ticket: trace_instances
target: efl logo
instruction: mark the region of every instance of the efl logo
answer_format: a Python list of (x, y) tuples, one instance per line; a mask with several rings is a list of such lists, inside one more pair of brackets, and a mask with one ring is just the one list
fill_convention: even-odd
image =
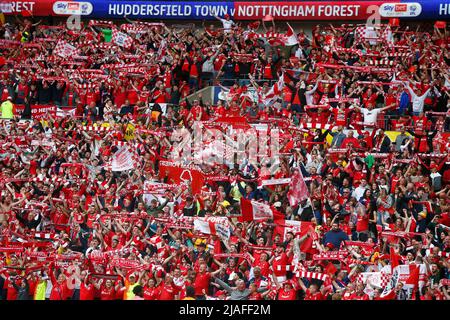
[(395, 7), (395, 11), (398, 12), (406, 12), (407, 10), (407, 4), (396, 4)]

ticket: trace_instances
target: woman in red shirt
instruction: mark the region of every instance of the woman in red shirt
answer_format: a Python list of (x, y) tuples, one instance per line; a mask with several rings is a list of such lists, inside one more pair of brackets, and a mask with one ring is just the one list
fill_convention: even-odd
[(153, 278), (149, 278), (147, 282), (147, 285), (144, 286), (143, 294), (144, 298), (144, 300), (158, 300), (160, 299), (161, 291), (159, 287), (156, 287), (156, 283), (154, 279)]
[(57, 279), (54, 273), (54, 263), (52, 263), (49, 267), (49, 273), (52, 284), (52, 288), (49, 300), (66, 300), (69, 296), (70, 291), (67, 285), (66, 276), (62, 273), (60, 273)]
[[(358, 234), (359, 239), (362, 241), (366, 241), (367, 239), (368, 238), (364, 239), (364, 237), (367, 237), (369, 225), (369, 217), (370, 219), (369, 213), (368, 213), (362, 208), (358, 209), (358, 213), (356, 225), (356, 231)], [(362, 239), (361, 237), (362, 234)]]
[(98, 290), (100, 290), (100, 299), (103, 300), (115, 300), (116, 297), (115, 288), (114, 288), (112, 280), (108, 279), (106, 280), (104, 285), (102, 285), (103, 281), (103, 278), (100, 282), (95, 285)]

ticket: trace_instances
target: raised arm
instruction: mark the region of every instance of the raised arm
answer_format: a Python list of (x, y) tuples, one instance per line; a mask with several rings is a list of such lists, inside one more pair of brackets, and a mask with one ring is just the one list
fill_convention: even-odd
[(215, 277), (214, 278), (216, 283), (217, 283), (230, 293), (234, 290), (230, 287), (230, 286), (220, 279)]

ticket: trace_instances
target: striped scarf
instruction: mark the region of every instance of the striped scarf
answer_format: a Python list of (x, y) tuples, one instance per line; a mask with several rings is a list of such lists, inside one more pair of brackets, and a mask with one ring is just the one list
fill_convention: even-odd
[(327, 274), (314, 272), (304, 271), (300, 271), (296, 274), (298, 278), (316, 279), (318, 280), (325, 281), (329, 279), (329, 277)]
[(114, 25), (115, 24), (111, 21), (103, 20), (90, 20), (89, 22), (89, 26), (109, 26), (109, 27)]

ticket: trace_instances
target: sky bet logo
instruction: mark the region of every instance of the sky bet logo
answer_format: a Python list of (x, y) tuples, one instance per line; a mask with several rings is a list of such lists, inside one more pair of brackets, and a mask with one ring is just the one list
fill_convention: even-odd
[(379, 12), (382, 17), (415, 17), (420, 15), (422, 8), (419, 3), (414, 2), (412, 3), (385, 3), (380, 6)]
[(93, 5), (89, 2), (58, 1), (53, 4), (53, 10), (55, 14), (60, 15), (87, 15), (91, 14), (93, 10)]

